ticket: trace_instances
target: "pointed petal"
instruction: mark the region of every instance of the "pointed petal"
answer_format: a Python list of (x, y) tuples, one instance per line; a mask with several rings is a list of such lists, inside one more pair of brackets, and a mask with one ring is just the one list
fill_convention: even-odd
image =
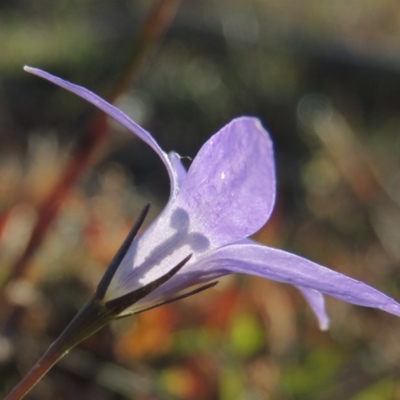
[(235, 244), (218, 249), (198, 261), (204, 266), (203, 273), (207, 270), (214, 272), (212, 279), (224, 275), (232, 273), (241, 273), (250, 274), (293, 285), (308, 289), (313, 289), (353, 304), (379, 309), (395, 315), (400, 316), (400, 304), (377, 290), (363, 283), (298, 256), (280, 250), (258, 245)]
[(321, 330), (329, 330), (329, 317), (326, 312), (325, 305), (325, 300), (323, 295), (317, 290), (304, 288), (298, 285), (297, 288), (302, 294), (306, 300), (313, 311), (318, 320), (319, 326)]
[(270, 216), (275, 200), (275, 176), (273, 152), (271, 140), (257, 118), (243, 117), (234, 120), (209, 139), (200, 150), (193, 162), (177, 199), (176, 206), (186, 211), (191, 219), (191, 230), (204, 234), (210, 241), (213, 247), (219, 246), (243, 239), (261, 228)]
[(167, 154), (161, 149), (151, 134), (142, 128), (116, 107), (110, 104), (92, 92), (84, 88), (52, 75), (40, 69), (25, 66), (24, 70), (47, 80), (77, 95), (97, 107), (141, 139), (151, 147), (159, 156), (166, 166), (170, 178), (171, 186), (171, 197), (175, 196), (177, 188), (177, 179), (174, 168), (172, 166)]

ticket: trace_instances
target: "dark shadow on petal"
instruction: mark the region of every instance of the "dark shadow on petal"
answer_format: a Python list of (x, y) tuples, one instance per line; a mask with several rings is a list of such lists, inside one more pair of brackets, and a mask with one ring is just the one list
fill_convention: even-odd
[[(200, 233), (196, 232), (190, 232), (190, 218), (188, 213), (182, 208), (175, 209), (170, 218), (169, 224), (173, 228), (174, 232), (171, 236), (160, 244), (154, 247), (143, 263), (136, 265), (135, 260), (135, 255), (129, 255), (132, 259), (133, 269), (128, 271), (121, 278), (119, 284), (126, 285), (138, 274), (142, 275), (155, 266), (160, 264), (167, 257), (171, 255), (176, 251), (185, 246), (189, 246), (188, 253), (193, 253), (194, 255), (197, 253), (204, 252), (210, 247), (210, 243), (207, 237)], [(143, 240), (150, 240), (152, 239), (147, 237)]]

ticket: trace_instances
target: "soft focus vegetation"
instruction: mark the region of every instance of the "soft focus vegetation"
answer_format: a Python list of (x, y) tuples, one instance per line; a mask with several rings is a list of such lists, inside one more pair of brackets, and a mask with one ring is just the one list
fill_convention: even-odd
[[(184, 1), (157, 52), (148, 60), (134, 84), (126, 85), (116, 103), (153, 133), (164, 149), (173, 149), (191, 159), (204, 141), (233, 117), (246, 114), (259, 116), (274, 138), (278, 171), (278, 200), (271, 222), (254, 237), (264, 243), (290, 250), (363, 281), (400, 300), (400, 49), (400, 14), (396, 0), (340, 1), (251, 0), (209, 1)], [(43, 205), (67, 167), (73, 165), (87, 140), (86, 132), (95, 115), (91, 107), (71, 95), (21, 71), (24, 64), (39, 67), (83, 85), (104, 96), (112, 92), (119, 78), (127, 72), (139, 45), (137, 35), (152, 2), (127, 0), (6, 2), (0, 3), (0, 278), (3, 283), (0, 299), (0, 398), (29, 369), (90, 296), (105, 269), (145, 203), (152, 200), (152, 218), (157, 215), (168, 195), (168, 180), (155, 154), (113, 122), (98, 144), (73, 189), (64, 193), (62, 184), (56, 202), (62, 204), (41, 245), (37, 244), (24, 272), (8, 279), (29, 242), (35, 225), (47, 217)], [(116, 322), (84, 342), (55, 367), (30, 395), (29, 399), (242, 400), (338, 400), (400, 400), (400, 321), (394, 316), (328, 299), (328, 307), (332, 320), (330, 332), (321, 332), (301, 296), (293, 288), (260, 279), (236, 277), (224, 278), (216, 288), (174, 304)]]

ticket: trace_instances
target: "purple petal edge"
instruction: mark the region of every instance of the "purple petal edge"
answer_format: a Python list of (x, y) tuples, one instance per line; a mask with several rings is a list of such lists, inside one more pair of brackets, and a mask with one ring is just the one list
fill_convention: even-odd
[(324, 331), (329, 329), (329, 324), (330, 322), (329, 317), (326, 312), (325, 305), (325, 299), (322, 293), (316, 290), (312, 289), (304, 288), (298, 285), (297, 288), (302, 294), (313, 311), (317, 318), (320, 329)]
[(168, 153), (169, 158), (174, 169), (175, 171), (177, 188), (178, 187), (180, 191), (181, 186), (182, 187), (183, 183), (186, 178), (187, 172), (184, 166), (181, 161), (181, 157), (175, 152), (172, 151)]
[(170, 179), (171, 188), (170, 197), (173, 198), (176, 194), (178, 184), (174, 169), (167, 154), (162, 150), (151, 134), (138, 125), (120, 110), (90, 91), (82, 87), (52, 75), (49, 73), (39, 69), (27, 66), (23, 66), (25, 71), (32, 74), (47, 80), (79, 96), (103, 111), (108, 115), (141, 139), (151, 147), (159, 156), (166, 166)]
[[(310, 289), (299, 286), (297, 288), (303, 296), (315, 315), (318, 321), (319, 326), (321, 330), (328, 330), (330, 321), (329, 317), (326, 311), (325, 304), (325, 299), (323, 294), (313, 289)], [(260, 244), (252, 239), (246, 238), (236, 244), (248, 244), (260, 246)]]
[(363, 283), (303, 258), (284, 251), (260, 245), (238, 244), (233, 244), (218, 249), (201, 259), (200, 263), (216, 276), (221, 276), (232, 273), (242, 273), (255, 275), (280, 282), (318, 291), (340, 299), (349, 303), (379, 309), (400, 317), (400, 304), (393, 299), (373, 288)]

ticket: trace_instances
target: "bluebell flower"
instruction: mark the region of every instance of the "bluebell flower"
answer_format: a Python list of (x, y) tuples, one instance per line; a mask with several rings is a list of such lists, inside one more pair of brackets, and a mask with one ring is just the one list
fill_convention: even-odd
[(167, 170), (170, 181), (170, 198), (164, 209), (149, 227), (134, 240), (139, 225), (135, 226), (100, 283), (95, 296), (114, 317), (121, 317), (142, 311), (184, 296), (214, 285), (217, 279), (233, 273), (253, 275), (293, 285), (300, 290), (316, 315), (321, 329), (327, 329), (329, 324), (323, 295), (329, 295), (349, 303), (379, 309), (400, 317), (400, 305), (394, 300), (370, 286), (306, 259), (282, 250), (259, 244), (248, 238), (267, 222), (274, 207), (276, 191), (275, 166), (272, 142), (268, 133), (257, 118), (245, 117), (234, 119), (208, 140), (200, 150), (187, 172), (176, 153), (165, 153), (150, 134), (117, 108), (86, 89), (34, 68), (26, 67), (25, 70), (46, 79), (79, 96), (96, 106), (145, 142), (159, 155)]

